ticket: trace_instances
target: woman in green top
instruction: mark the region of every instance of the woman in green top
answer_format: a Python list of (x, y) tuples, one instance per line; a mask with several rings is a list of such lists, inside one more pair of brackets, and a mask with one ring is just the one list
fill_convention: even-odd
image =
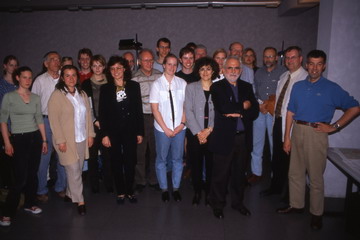
[[(43, 211), (35, 205), (36, 193), (38, 181), (37, 177), (37, 173), (40, 161), (41, 153), (47, 153), (47, 143), (41, 110), (40, 99), (38, 95), (31, 93), (29, 89), (32, 83), (32, 72), (30, 68), (26, 67), (19, 67), (15, 74), (15, 83), (19, 85), (17, 90), (5, 94), (2, 102), (0, 119), (2, 136), (3, 136), (6, 154), (13, 157), (13, 168), (15, 180), (14, 184), (10, 190), (6, 200), (3, 215), (0, 219), (0, 226), (8, 226), (12, 223), (10, 218), (14, 216), (19, 202), (21, 193), (24, 192), (25, 197), (24, 210), (33, 214), (38, 214)], [(11, 134), (9, 133), (8, 122), (10, 123), (11, 129)]]

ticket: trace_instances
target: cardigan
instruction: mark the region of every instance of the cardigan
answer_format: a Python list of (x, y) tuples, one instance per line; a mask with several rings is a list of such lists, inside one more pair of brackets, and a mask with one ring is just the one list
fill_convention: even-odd
[[(53, 144), (55, 149), (58, 154), (60, 163), (65, 166), (70, 165), (74, 163), (79, 160), (75, 139), (74, 112), (74, 108), (72, 104), (63, 91), (59, 90), (56, 90), (51, 94), (48, 105), (48, 109), (50, 126), (53, 134), (52, 135)], [(87, 138), (91, 137), (95, 137), (94, 129), (91, 118), (91, 111), (90, 107), (89, 100), (85, 92), (81, 92), (81, 96), (83, 97), (85, 103), (86, 109), (86, 129), (87, 137), (85, 141), (86, 143), (85, 159), (89, 158), (88, 143)], [(58, 145), (62, 143), (66, 143), (67, 148), (66, 152), (61, 152)]]

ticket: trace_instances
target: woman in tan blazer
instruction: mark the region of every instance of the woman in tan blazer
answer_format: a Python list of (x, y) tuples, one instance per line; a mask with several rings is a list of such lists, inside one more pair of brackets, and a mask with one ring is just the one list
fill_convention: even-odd
[(85, 215), (86, 211), (84, 199), (83, 195), (82, 172), (84, 160), (89, 157), (89, 153), (88, 148), (92, 146), (95, 135), (91, 118), (91, 111), (89, 101), (86, 93), (81, 90), (79, 86), (79, 73), (77, 68), (71, 65), (67, 65), (62, 68), (59, 81), (49, 100), (48, 107), (49, 118), (51, 129), (53, 133), (53, 143), (58, 154), (60, 163), (65, 167), (68, 182), (66, 194), (73, 202), (78, 204), (78, 211), (80, 215)]

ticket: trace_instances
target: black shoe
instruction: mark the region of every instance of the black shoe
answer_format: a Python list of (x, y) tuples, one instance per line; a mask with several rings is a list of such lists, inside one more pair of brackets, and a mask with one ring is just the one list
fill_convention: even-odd
[(219, 219), (223, 219), (224, 217), (223, 210), (221, 209), (215, 209), (217, 208), (213, 209), (213, 213), (215, 217)]
[(162, 193), (162, 201), (166, 203), (167, 201), (168, 203), (170, 199), (169, 192), (167, 191), (163, 192)]
[(149, 187), (154, 190), (156, 191), (160, 191), (161, 190), (159, 186), (159, 184), (149, 184)]
[(304, 212), (304, 208), (296, 208), (289, 206), (286, 207), (277, 209), (276, 212), (280, 214), (284, 214), (297, 213), (302, 213)]
[(80, 205), (76, 208), (78, 208), (78, 211), (79, 215), (83, 216), (86, 215), (86, 209), (85, 205)]
[(251, 214), (251, 212), (244, 206), (242, 206), (237, 209), (242, 215), (246, 216), (250, 216)]
[(63, 199), (64, 199), (64, 202), (72, 202), (72, 199), (66, 195), (65, 196)]
[(197, 206), (199, 205), (201, 197), (201, 193), (199, 192), (197, 193), (195, 193), (195, 194), (192, 201), (192, 205)]
[(137, 203), (137, 199), (135, 195), (127, 195), (127, 199), (128, 198), (130, 203)]
[(261, 197), (271, 196), (272, 195), (281, 194), (281, 191), (277, 191), (273, 189), (269, 188), (269, 189), (264, 190), (259, 193)]
[(320, 230), (322, 227), (322, 216), (320, 216), (312, 215), (311, 220), (311, 225), (310, 225), (313, 230)]
[(135, 191), (139, 193), (141, 193), (145, 187), (145, 185), (139, 184), (138, 183), (135, 187)]
[(118, 205), (123, 205), (125, 202), (125, 196), (124, 195), (122, 196), (117, 196), (117, 199), (116, 200)]
[(174, 191), (172, 194), (172, 195), (174, 199), (174, 201), (179, 202), (182, 200), (181, 196), (179, 192), (180, 191)]

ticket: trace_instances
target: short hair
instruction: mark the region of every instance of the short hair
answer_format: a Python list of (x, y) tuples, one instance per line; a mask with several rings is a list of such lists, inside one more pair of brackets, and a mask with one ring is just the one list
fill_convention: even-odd
[(233, 46), (233, 45), (238, 44), (242, 46), (243, 49), (244, 47), (244, 45), (239, 42), (234, 42), (230, 44), (229, 47), (230, 52), (231, 50)]
[(302, 49), (300, 47), (296, 46), (291, 46), (286, 49), (284, 54), (285, 54), (293, 50), (299, 51), (298, 52), (299, 56), (302, 56)]
[(117, 55), (114, 55), (110, 57), (110, 58), (107, 65), (107, 69), (106, 73), (108, 82), (114, 84), (114, 79), (112, 75), (111, 76), (110, 68), (117, 63), (123, 66), (125, 70), (123, 79), (125, 82), (131, 80), (132, 75), (130, 67), (128, 61), (122, 57), (121, 57)]
[(206, 46), (202, 44), (198, 44), (195, 49), (196, 52), (196, 49), (205, 49), (206, 52), (207, 50)]
[(160, 46), (160, 42), (164, 42), (169, 44), (169, 47), (171, 47), (171, 41), (167, 38), (163, 37), (163, 38), (158, 39), (156, 46), (159, 47)]
[(95, 61), (102, 63), (100, 64), (103, 65), (105, 68), (106, 66), (106, 60), (102, 55), (98, 54), (96, 55), (94, 55), (91, 60), (90, 63), (91, 66)]
[(84, 54), (88, 55), (91, 59), (93, 56), (92, 51), (88, 48), (83, 48), (79, 50), (78, 53), (78, 60), (79, 60), (81, 55)]
[(129, 54), (133, 56), (134, 58), (134, 54), (132, 52), (128, 51), (126, 53), (125, 51), (122, 55), (123, 58), (125, 58), (125, 55)]
[(227, 61), (232, 59), (237, 60), (240, 64), (240, 68), (242, 68), (242, 63), (240, 59), (238, 58), (240, 57), (234, 56), (230, 56), (226, 58), (223, 64), (224, 68), (226, 66), (227, 62)]
[(197, 46), (194, 42), (191, 42), (187, 43), (185, 47), (188, 48), (190, 48), (194, 50)]
[(66, 65), (61, 68), (61, 70), (60, 77), (58, 82), (55, 86), (56, 89), (64, 91), (66, 94), (69, 93), (69, 92), (64, 80), (64, 76), (65, 70), (75, 70), (77, 78), (77, 82), (75, 86), (79, 93), (81, 93), (80, 80), (80, 76), (79, 71), (77, 67), (73, 65)]
[(140, 61), (141, 59), (142, 54), (146, 52), (151, 54), (154, 59), (154, 54), (152, 50), (147, 48), (145, 48), (141, 50), (140, 49), (139, 56)]
[(189, 53), (193, 54), (194, 57), (195, 55), (195, 53), (193, 49), (192, 48), (184, 47), (180, 50), (179, 54), (179, 58), (182, 58), (182, 56)]
[(18, 68), (13, 72), (12, 76), (14, 84), (14, 85), (18, 86), (19, 84), (18, 80), (16, 78), (17, 75), (19, 77), (20, 76), (22, 72), (28, 71), (32, 73), (32, 71), (30, 67), (26, 66), (23, 66)]
[(65, 61), (73, 61), (72, 57), (68, 56), (63, 56), (65, 57), (62, 57), (61, 61), (62, 65)]
[(215, 58), (217, 54), (222, 53), (226, 54), (225, 55), (225, 59), (227, 57), (227, 53), (225, 49), (224, 48), (220, 48), (216, 50), (215, 51), (213, 54), (213, 58)]
[(179, 62), (177, 57), (175, 57), (177, 56), (171, 53), (170, 53), (164, 58), (163, 63), (164, 64), (166, 64), (169, 58), (174, 58), (177, 60), (177, 64)]
[(307, 59), (312, 58), (323, 58), (324, 62), (325, 65), (327, 58), (327, 57), (326, 53), (324, 51), (315, 49), (315, 50), (310, 51), (307, 55)]
[(44, 58), (44, 61), (48, 61), (49, 59), (48, 60), (49, 55), (53, 54), (57, 54), (60, 58), (61, 57), (59, 53), (56, 51), (50, 51), (46, 53), (43, 58)]
[(213, 72), (212, 77), (211, 75), (211, 80), (215, 80), (219, 75), (219, 70), (220, 72), (219, 66), (215, 60), (213, 58), (209, 57), (202, 57), (195, 61), (195, 64), (193, 72), (194, 72), (199, 79), (200, 79), (200, 75), (199, 73), (200, 69), (204, 66), (209, 66), (212, 68)]
[[(277, 54), (277, 49), (274, 47), (269, 46), (264, 48), (263, 53), (268, 50), (272, 50), (276, 53), (274, 54)], [(244, 50), (244, 52), (245, 52), (245, 51)]]
[[(18, 63), (16, 64), (19, 65), (19, 62), (17, 58), (15, 58), (17, 57), (13, 55), (9, 55), (5, 57), (3, 61), (4, 66), (5, 65), (9, 63), (10, 61), (14, 60)], [(6, 74), (6, 70), (4, 68), (3, 74), (4, 72), (4, 76)]]

